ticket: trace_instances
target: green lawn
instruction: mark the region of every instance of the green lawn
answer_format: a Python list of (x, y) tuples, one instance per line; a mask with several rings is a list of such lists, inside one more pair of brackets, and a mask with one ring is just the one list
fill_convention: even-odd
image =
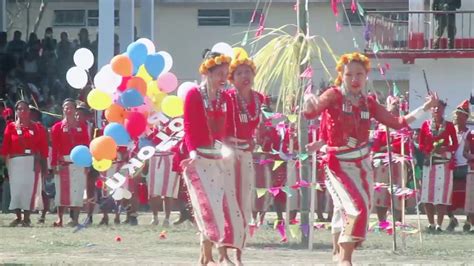
[[(159, 239), (163, 227), (147, 225), (151, 219), (150, 213), (143, 213), (139, 218), (140, 225), (135, 227), (124, 225), (101, 227), (94, 225), (75, 233), (73, 228), (54, 228), (50, 226), (54, 220), (54, 215), (48, 215), (47, 224), (40, 226), (35, 224), (33, 228), (9, 228), (8, 224), (15, 217), (11, 214), (0, 214), (0, 263), (17, 264), (97, 264), (102, 263), (137, 264), (162, 264), (185, 265), (196, 264), (198, 256), (198, 232), (189, 224), (167, 228), (167, 239)], [(406, 237), (406, 249), (402, 248), (401, 239), (399, 238), (400, 249), (396, 252), (392, 252), (392, 237), (385, 234), (372, 232), (362, 248), (355, 254), (355, 263), (376, 265), (381, 264), (425, 264), (466, 265), (474, 262), (474, 235), (463, 234), (459, 231), (452, 234), (424, 235), (423, 248), (419, 242), (418, 235)], [(280, 237), (277, 232), (270, 227), (260, 228), (249, 242), (244, 254), (244, 264), (249, 265), (297, 265), (332, 264), (330, 230), (316, 230), (314, 238), (314, 250), (310, 252), (299, 245), (299, 239), (292, 239), (286, 244), (279, 243)], [(122, 238), (121, 242), (114, 241), (117, 236)], [(414, 217), (410, 216), (410, 223), (414, 223)], [(99, 218), (96, 214), (94, 222), (98, 222)], [(34, 215), (34, 222), (38, 216)]]

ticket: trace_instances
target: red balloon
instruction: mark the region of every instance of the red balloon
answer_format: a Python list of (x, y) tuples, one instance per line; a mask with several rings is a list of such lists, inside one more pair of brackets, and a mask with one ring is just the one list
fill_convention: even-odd
[(126, 90), (127, 88), (127, 84), (132, 77), (122, 77), (122, 81), (120, 85), (119, 85), (117, 89), (122, 92)]
[(147, 124), (147, 121), (144, 115), (140, 113), (136, 112), (130, 112), (125, 120), (124, 125), (131, 138), (135, 139), (143, 133), (145, 132)]

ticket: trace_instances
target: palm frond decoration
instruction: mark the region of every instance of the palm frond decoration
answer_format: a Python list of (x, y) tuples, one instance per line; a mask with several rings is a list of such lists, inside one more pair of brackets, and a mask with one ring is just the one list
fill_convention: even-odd
[(310, 86), (312, 81), (301, 77), (301, 74), (307, 66), (311, 66), (313, 62), (320, 64), (325, 73), (324, 74), (328, 79), (332, 79), (332, 74), (323, 59), (328, 57), (336, 63), (336, 56), (331, 48), (324, 38), (320, 36), (308, 36), (302, 33), (290, 34), (284, 30), (289, 27), (293, 32), (297, 32), (297, 25), (286, 25), (279, 28), (270, 29), (266, 29), (266, 33), (253, 40), (252, 45), (261, 42), (267, 42), (264, 46), (255, 53), (254, 58), (257, 68), (257, 75), (255, 79), (254, 89), (262, 93), (277, 95), (276, 109), (274, 111), (282, 113), (286, 115), (295, 114), (298, 106), (301, 106), (304, 92), (307, 86)]

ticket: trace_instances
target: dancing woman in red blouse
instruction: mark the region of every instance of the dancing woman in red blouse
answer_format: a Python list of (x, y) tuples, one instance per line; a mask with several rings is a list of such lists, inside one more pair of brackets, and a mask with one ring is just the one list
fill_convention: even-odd
[[(44, 127), (39, 123), (33, 122), (30, 118), (30, 112), (29, 105), (24, 101), (18, 101), (15, 105), (16, 119), (14, 122), (10, 122), (5, 129), (2, 147), (2, 155), (5, 159), (9, 174), (10, 182), (11, 199), (9, 209), (15, 211), (17, 218), (9, 225), (13, 227), (21, 224), (25, 226), (31, 226), (30, 211), (37, 209), (42, 209), (42, 201), (41, 194), (43, 181), (39, 171), (41, 171), (43, 176), (47, 174), (46, 163), (48, 152), (48, 145), (46, 131)], [(22, 209), (23, 210), (23, 220), (21, 214)]]
[[(419, 141), (420, 149), (425, 155), (425, 160), (423, 170), (422, 189), (421, 200), (424, 204), (429, 223), (428, 232), (440, 231), (444, 216), (447, 210), (447, 206), (451, 205), (451, 201), (453, 184), (453, 165), (454, 167), (453, 154), (458, 146), (456, 131), (453, 123), (447, 121), (443, 118), (446, 105), (447, 104), (440, 100), (438, 105), (432, 109), (432, 119), (424, 122), (421, 127)], [(434, 218), (435, 210), (437, 213), (437, 223), (435, 227)]]
[(199, 70), (205, 79), (199, 88), (192, 88), (187, 94), (184, 106), (184, 119), (185, 143), (189, 152), (190, 158), (181, 162), (184, 172), (184, 179), (188, 188), (190, 197), (194, 211), (195, 220), (201, 233), (201, 245), (202, 251), (200, 263), (205, 264), (212, 263), (212, 244), (218, 245), (220, 256), (218, 261), (230, 261), (226, 253), (226, 247), (242, 248), (245, 235), (244, 231), (243, 216), (237, 203), (235, 188), (232, 156), (224, 157), (222, 141), (224, 141), (227, 135), (228, 112), (232, 106), (229, 96), (223, 91), (227, 80), (231, 58), (221, 54), (206, 51), (205, 58)]
[[(252, 60), (248, 58), (235, 59), (230, 63), (229, 79), (235, 87), (227, 92), (232, 102), (232, 107), (229, 111), (228, 142), (233, 148), (235, 157), (234, 172), (235, 170), (235, 189), (237, 193), (237, 200), (244, 217), (245, 235), (252, 216), (252, 196), (255, 195), (255, 172), (252, 153), (254, 146), (255, 131), (260, 121), (261, 107), (265, 97), (252, 89), (256, 68)], [(237, 249), (237, 261), (241, 264), (242, 249)]]
[(83, 195), (86, 188), (87, 174), (88, 169), (74, 165), (71, 160), (69, 155), (72, 149), (78, 145), (89, 145), (89, 136), (87, 127), (85, 123), (80, 124), (75, 117), (76, 113), (76, 102), (72, 99), (65, 99), (63, 103), (63, 109), (64, 119), (54, 124), (51, 130), (52, 142), (52, 160), (51, 164), (55, 174), (55, 183), (56, 189), (55, 202), (58, 207), (58, 219), (53, 225), (57, 227), (62, 227), (63, 223), (63, 215), (65, 207), (69, 207), (73, 210), (72, 219), (69, 225), (74, 226), (78, 224), (78, 221), (80, 209), (83, 205)]
[(371, 117), (393, 129), (399, 129), (407, 126), (431, 107), (437, 103), (437, 95), (430, 95), (424, 106), (403, 117), (398, 117), (391, 114), (373, 98), (367, 96), (365, 89), (368, 73), (370, 69), (370, 61), (366, 56), (356, 53), (343, 55), (340, 59), (337, 66), (338, 76), (335, 83), (336, 86), (328, 89), (319, 97), (312, 95), (307, 96), (304, 108), (304, 113), (307, 118), (312, 119), (324, 113), (325, 117), (325, 125), (320, 126), (326, 131), (327, 141), (325, 164), (325, 173), (328, 180), (328, 188), (333, 199), (335, 208), (332, 223), (334, 241), (339, 242), (340, 252), (340, 265), (352, 265), (352, 254), (356, 246), (365, 240), (373, 195), (373, 171), (370, 163), (368, 142)]

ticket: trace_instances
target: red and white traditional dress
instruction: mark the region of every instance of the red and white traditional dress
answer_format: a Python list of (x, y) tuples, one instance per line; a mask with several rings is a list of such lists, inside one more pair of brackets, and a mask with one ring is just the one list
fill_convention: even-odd
[(51, 132), (52, 142), (52, 167), (58, 167), (58, 175), (55, 176), (55, 185), (56, 189), (55, 204), (58, 206), (81, 207), (83, 206), (84, 191), (86, 187), (87, 177), (87, 169), (74, 165), (69, 156), (72, 149), (78, 145), (84, 145), (88, 146), (90, 141), (88, 131), (86, 124), (82, 124), (75, 127), (69, 127), (65, 119), (53, 125)]
[(27, 127), (17, 125), (17, 122), (10, 122), (5, 129), (2, 147), (2, 154), (7, 159), (6, 163), (9, 175), (11, 198), (9, 209), (12, 210), (18, 209), (27, 210), (43, 210), (43, 205), (41, 196), (42, 186), (42, 182), (40, 174), (40, 165), (39, 158), (48, 158), (48, 140), (45, 129), (41, 124), (33, 122)]
[[(466, 194), (465, 201), (464, 210), (466, 214), (474, 214), (474, 162), (472, 159), (469, 163), (468, 174), (466, 178)], [(466, 140), (469, 144), (469, 150), (470, 154), (474, 154), (474, 130), (472, 131), (471, 131)]]
[[(255, 152), (254, 154), (255, 183), (255, 189), (269, 189), (272, 185), (272, 161), (274, 156), (271, 154), (273, 150), (278, 150), (280, 141), (277, 130), (269, 122), (260, 128), (257, 134), (257, 144), (261, 146), (262, 150), (262, 153)], [(256, 192), (253, 196), (252, 205), (252, 210), (255, 212), (267, 212), (272, 203), (273, 199), (272, 195), (270, 193), (266, 193), (259, 198)]]
[(321, 129), (326, 130), (327, 142), (325, 164), (325, 173), (328, 180), (327, 184), (335, 205), (332, 226), (333, 233), (341, 233), (339, 243), (363, 241), (366, 236), (373, 195), (373, 171), (370, 163), (368, 141), (371, 123), (370, 119), (374, 118), (380, 122), (396, 129), (407, 127), (407, 123), (403, 117), (395, 117), (390, 113), (373, 98), (361, 96), (357, 106), (352, 104), (343, 94), (341, 88), (333, 87), (325, 91), (318, 99), (318, 104), (313, 112), (304, 114), (310, 119), (314, 118), (323, 113), (325, 117)]
[[(382, 207), (389, 208), (391, 205), (391, 197), (389, 185), (389, 166), (387, 150), (387, 136), (385, 126), (381, 125), (376, 131), (374, 136), (374, 140), (372, 148), (372, 161), (374, 168), (375, 182), (382, 183), (386, 185), (375, 191), (374, 196), (374, 207)], [(392, 167), (391, 171), (392, 175), (392, 184), (398, 188), (402, 188), (402, 178), (407, 177), (407, 172), (410, 167), (406, 160), (396, 160), (402, 157), (402, 136), (393, 130), (390, 137), (391, 141), (392, 161), (391, 165)], [(395, 201), (394, 206), (397, 210), (401, 210), (402, 204), (402, 197), (395, 197)], [(409, 155), (409, 139), (404, 137), (404, 155)], [(402, 164), (405, 163), (404, 174)]]
[(195, 159), (193, 168), (184, 169), (184, 178), (187, 185), (194, 212), (195, 219), (203, 239), (209, 240), (217, 244), (241, 249), (244, 245), (245, 239), (245, 226), (244, 217), (237, 200), (237, 193), (235, 186), (234, 160), (232, 156), (223, 159), (222, 149), (219, 141), (223, 141), (226, 136), (226, 125), (228, 121), (228, 113), (233, 104), (228, 95), (222, 91), (218, 91), (216, 99), (210, 102), (206, 88), (193, 88), (187, 94), (184, 106), (184, 120), (185, 142), (191, 157)]
[(251, 99), (249, 103), (240, 95), (236, 89), (232, 89), (227, 92), (232, 102), (231, 108), (228, 111), (228, 117), (229, 119), (227, 127), (228, 141), (233, 148), (235, 161), (234, 165), (235, 177), (235, 187), (237, 195), (237, 200), (244, 216), (244, 221), (246, 226), (250, 222), (252, 215), (252, 198), (256, 195), (255, 188), (255, 171), (252, 152), (254, 147), (254, 143), (255, 131), (260, 121), (260, 109), (264, 99), (263, 95), (254, 91), (251, 92)]
[[(156, 151), (153, 157), (149, 159), (148, 166), (148, 173), (147, 178), (148, 190), (148, 194), (149, 198), (160, 197), (160, 196), (172, 198), (177, 198), (179, 189), (179, 176), (177, 172), (173, 170), (173, 160), (175, 153), (171, 151)], [(157, 145), (162, 141), (158, 138), (152, 138), (152, 144)], [(158, 128), (155, 128), (150, 136), (155, 136), (158, 132)]]
[[(429, 203), (437, 205), (451, 205), (453, 185), (453, 165), (454, 167), (453, 153), (457, 150), (458, 145), (455, 127), (451, 122), (443, 121), (439, 128), (435, 128), (434, 124), (430, 119), (422, 123), (419, 140), (419, 148), (425, 155), (425, 161), (423, 171), (421, 203)], [(446, 152), (441, 153), (435, 152), (434, 145), (447, 148)], [(435, 145), (435, 142), (440, 143)]]

